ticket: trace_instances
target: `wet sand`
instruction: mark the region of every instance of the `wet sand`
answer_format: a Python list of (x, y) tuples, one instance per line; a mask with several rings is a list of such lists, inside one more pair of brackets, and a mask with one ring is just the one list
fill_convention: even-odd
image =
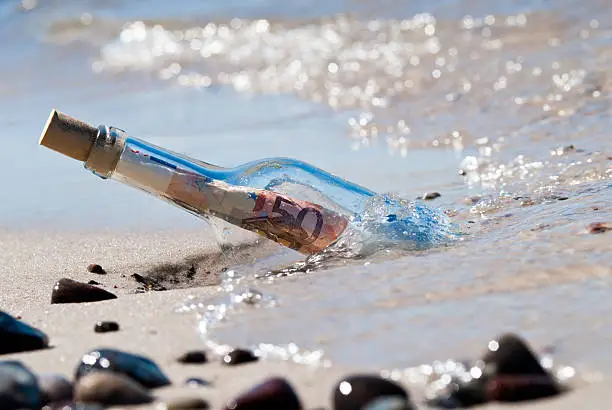
[[(329, 368), (271, 360), (230, 368), (221, 366), (217, 360), (203, 365), (182, 365), (175, 362), (178, 356), (189, 349), (200, 349), (205, 345), (197, 332), (197, 320), (194, 314), (175, 313), (174, 309), (192, 295), (213, 301), (218, 293), (217, 286), (211, 286), (134, 294), (137, 284), (129, 277), (132, 273), (148, 271), (159, 262), (180, 264), (202, 251), (202, 244), (213, 243), (205, 233), (164, 231), (153, 234), (118, 232), (88, 233), (53, 233), (19, 232), (5, 230), (0, 236), (4, 251), (0, 256), (2, 300), (2, 309), (41, 329), (50, 336), (52, 349), (8, 355), (1, 358), (22, 360), (36, 372), (58, 372), (71, 377), (82, 354), (97, 347), (112, 347), (149, 356), (171, 377), (173, 386), (157, 390), (155, 394), (161, 399), (176, 397), (204, 397), (216, 408), (242, 390), (272, 375), (283, 375), (293, 383), (308, 409), (319, 405), (329, 409), (332, 388), (341, 376), (353, 372), (379, 372), (379, 368), (368, 366), (352, 366), (348, 363), (334, 364)], [(586, 385), (560, 398), (522, 404), (521, 409), (606, 409), (612, 397), (612, 392), (605, 381)], [(102, 283), (106, 289), (116, 294), (118, 299), (94, 303), (50, 305), (52, 286), (61, 276), (85, 282), (92, 279)], [(93, 324), (100, 320), (114, 320), (120, 324), (120, 332), (104, 334), (93, 333)], [(403, 338), (407, 349), (420, 340), (401, 328), (389, 331), (389, 338)], [(182, 386), (187, 377), (201, 377), (213, 384), (209, 387), (189, 388)], [(249, 257), (264, 256), (276, 248), (265, 245), (253, 247)], [(95, 261), (107, 270), (107, 275), (97, 275), (87, 271), (86, 266)], [(415, 384), (405, 384), (418, 404), (424, 393)], [(307, 276), (285, 280), (289, 288), (291, 283), (305, 285), (314, 279)], [(226, 261), (211, 261), (208, 266), (211, 271), (222, 268)], [(441, 358), (452, 354), (441, 345), (438, 351)], [(413, 357), (414, 363), (425, 362), (427, 357)], [(274, 285), (280, 291), (286, 286), (281, 280)], [(490, 405), (483, 408), (505, 408), (509, 406)], [(242, 240), (248, 243), (253, 237)]]

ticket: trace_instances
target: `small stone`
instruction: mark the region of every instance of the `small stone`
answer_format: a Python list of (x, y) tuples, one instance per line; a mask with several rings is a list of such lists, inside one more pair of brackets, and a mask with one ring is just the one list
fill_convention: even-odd
[(117, 298), (117, 296), (103, 289), (84, 283), (79, 282), (66, 278), (61, 278), (55, 285), (52, 292), (51, 304), (93, 302), (108, 300)]
[(109, 321), (100, 321), (95, 324), (94, 329), (95, 332), (98, 333), (115, 332), (119, 330), (119, 325), (117, 322)]
[(483, 404), (490, 401), (516, 402), (553, 396), (561, 393), (562, 389), (545, 369), (541, 365), (537, 357), (531, 350), (525, 341), (515, 334), (505, 334), (488, 342), (487, 349), (477, 370), (480, 376), (465, 382), (458, 380), (453, 381), (443, 393), (431, 400), (429, 404), (437, 407), (448, 408), (463, 408)]
[(210, 405), (206, 400), (199, 398), (178, 398), (163, 404), (157, 407), (156, 410), (205, 410), (210, 409)]
[(180, 356), (177, 361), (184, 364), (202, 364), (207, 362), (207, 356), (205, 351), (196, 350), (194, 351), (189, 351)]
[(508, 402), (518, 402), (555, 396), (562, 392), (558, 385), (551, 377), (541, 376), (522, 375), (520, 376), (498, 376), (489, 381), (486, 386), (486, 396), (489, 401)]
[(106, 272), (100, 265), (96, 264), (90, 264), (87, 268), (88, 271), (95, 274), (106, 274)]
[(236, 398), (229, 401), (223, 409), (227, 410), (301, 410), (302, 406), (298, 397), (294, 389), (285, 379), (275, 377), (270, 378), (255, 386), (251, 389), (241, 394)]
[(18, 361), (2, 361), (0, 364), (0, 409), (6, 410), (29, 409), (40, 409), (41, 397), (36, 376), (28, 368)]
[(409, 396), (405, 389), (395, 382), (372, 375), (358, 375), (347, 376), (339, 382), (334, 389), (333, 400), (333, 410), (350, 410), (361, 409), (374, 400), (381, 397), (390, 396), (402, 398), (409, 402)]
[(79, 379), (75, 387), (74, 397), (76, 402), (91, 403), (95, 403), (105, 405), (133, 405), (149, 403), (154, 399), (144, 387), (132, 379), (121, 374), (107, 371), (97, 371), (89, 374)]
[(541, 365), (535, 354), (531, 350), (523, 339), (514, 334), (504, 334), (489, 342), (483, 360), (488, 373), (496, 375), (527, 375), (548, 376), (547, 372)]
[(604, 233), (608, 231), (612, 230), (612, 224), (603, 222), (595, 222), (597, 223), (592, 223), (588, 225), (587, 229), (588, 233), (593, 234), (597, 234)]
[(222, 364), (229, 366), (233, 366), (252, 362), (259, 361), (258, 357), (254, 355), (251, 351), (244, 349), (237, 348), (223, 356), (222, 360)]
[(40, 331), (4, 312), (0, 310), (0, 354), (16, 353), (41, 349), (48, 347), (48, 339), (47, 335)]
[(153, 361), (145, 357), (113, 349), (97, 349), (86, 354), (82, 357), (81, 362), (78, 366), (75, 373), (75, 379), (77, 380), (92, 372), (106, 371), (119, 373), (131, 378), (138, 383), (147, 388), (153, 388), (165, 386), (171, 384), (169, 379)]
[(362, 410), (412, 410), (413, 408), (407, 400), (401, 397), (389, 396), (385, 396), (373, 400), (366, 405)]
[(65, 402), (60, 403), (53, 403), (43, 407), (42, 410), (105, 410), (105, 407), (98, 404), (92, 403), (83, 403)]
[(438, 192), (434, 192), (436, 191), (432, 192), (427, 192), (422, 195), (421, 199), (426, 200), (432, 200), (437, 198), (441, 196), (442, 195)]
[(73, 399), (73, 384), (60, 374), (43, 374), (38, 377), (38, 382), (41, 394), (41, 399), (43, 404), (66, 402)]
[(211, 383), (201, 378), (195, 377), (191, 377), (187, 379), (186, 378), (185, 384), (189, 387), (199, 387), (210, 386)]
[(100, 286), (102, 285), (101, 283), (94, 280), (91, 280), (87, 282), (87, 284), (92, 285)]

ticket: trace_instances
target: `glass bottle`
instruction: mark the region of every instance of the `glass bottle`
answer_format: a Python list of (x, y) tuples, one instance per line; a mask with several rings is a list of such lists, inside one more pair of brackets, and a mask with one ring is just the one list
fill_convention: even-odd
[(139, 189), (163, 199), (200, 217), (215, 216), (237, 226), (260, 234), (280, 244), (306, 254), (317, 253), (335, 242), (344, 232), (351, 220), (362, 213), (368, 199), (375, 196), (374, 192), (304, 162), (288, 158), (274, 158), (255, 161), (232, 168), (223, 168), (176, 153), (130, 136), (124, 131), (112, 126), (102, 125), (95, 127), (53, 109), (41, 136), (39, 144), (85, 163), (84, 167), (103, 179), (110, 178)]

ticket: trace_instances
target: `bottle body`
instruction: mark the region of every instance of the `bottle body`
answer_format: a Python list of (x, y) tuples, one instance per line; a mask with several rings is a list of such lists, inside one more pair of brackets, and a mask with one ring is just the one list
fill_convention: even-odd
[[(115, 136), (115, 140), (121, 140), (121, 149), (117, 151), (117, 160), (106, 172), (100, 173), (85, 163), (86, 167), (102, 177), (113, 179), (155, 195), (200, 217), (213, 216), (245, 229), (255, 232), (290, 248), (306, 254), (316, 253), (334, 243), (346, 229), (351, 219), (367, 199), (375, 194), (365, 189), (305, 163), (284, 158), (257, 161), (234, 168), (222, 168), (177, 154), (128, 135), (123, 131), (110, 127), (100, 127), (100, 132)], [(296, 195), (290, 195), (279, 191), (288, 185), (294, 188)], [(300, 198), (306, 193), (322, 200), (314, 202)]]

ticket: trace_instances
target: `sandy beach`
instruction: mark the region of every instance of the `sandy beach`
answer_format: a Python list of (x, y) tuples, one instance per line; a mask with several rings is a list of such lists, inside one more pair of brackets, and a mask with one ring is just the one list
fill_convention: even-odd
[[(146, 271), (159, 262), (180, 263), (202, 249), (201, 244), (211, 240), (205, 234), (193, 232), (158, 232), (154, 234), (104, 233), (26, 233), (3, 231), (0, 240), (5, 250), (0, 257), (2, 300), (2, 309), (49, 334), (51, 349), (7, 355), (1, 359), (19, 359), (39, 373), (60, 373), (71, 379), (81, 355), (94, 348), (109, 347), (144, 355), (154, 360), (172, 380), (173, 385), (154, 391), (160, 401), (181, 397), (202, 397), (209, 401), (213, 408), (219, 408), (239, 392), (270, 376), (277, 375), (285, 377), (295, 386), (306, 408), (331, 408), (331, 393), (334, 385), (342, 376), (356, 372), (377, 373), (382, 369), (366, 366), (355, 366), (345, 363), (326, 368), (275, 360), (267, 360), (235, 367), (222, 366), (212, 353), (210, 362), (202, 365), (185, 365), (176, 362), (176, 358), (185, 351), (202, 348), (204, 344), (197, 330), (197, 320), (194, 314), (175, 313), (174, 309), (192, 295), (213, 300), (218, 292), (217, 286), (211, 286), (134, 294), (137, 285), (129, 274)], [(578, 389), (559, 398), (521, 404), (523, 409), (606, 409), (612, 394), (605, 378), (601, 381), (586, 384), (583, 380)], [(119, 297), (115, 300), (78, 304), (50, 304), (51, 288), (61, 276), (85, 282), (94, 278)], [(93, 324), (100, 320), (114, 320), (120, 324), (120, 332), (104, 334), (93, 333)], [(419, 386), (404, 382), (418, 408), (427, 408), (420, 404), (423, 393)], [(200, 377), (210, 382), (210, 386), (197, 388), (185, 387), (184, 382), (189, 377)], [(391, 337), (404, 339), (407, 349), (419, 340), (399, 328)], [(105, 267), (107, 275), (97, 275), (86, 271), (87, 265), (94, 261)], [(318, 280), (306, 276), (296, 279), (287, 279), (294, 282)], [(487, 409), (505, 409), (509, 405), (488, 405)], [(411, 357), (413, 363), (425, 362), (425, 358)], [(441, 358), (447, 354), (442, 347), (439, 352)], [(211, 271), (221, 266), (210, 263)], [(482, 350), (473, 345), (473, 354)], [(141, 408), (154, 408), (157, 403)], [(265, 246), (259, 251), (265, 255)]]
[[(608, 385), (612, 370), (611, 342), (612, 230), (612, 156), (609, 127), (612, 116), (612, 13), (606, 1), (450, 0), (433, 2), (316, 0), (224, 2), (185, 0), (180, 7), (158, 0), (145, 2), (33, 1), (0, 0), (0, 162), (5, 166), (0, 174), (0, 309), (47, 333), (50, 349), (0, 356), (23, 361), (37, 373), (58, 372), (71, 379), (82, 355), (94, 348), (110, 347), (151, 357), (170, 378), (173, 385), (152, 391), (161, 403), (176, 397), (204, 397), (214, 410), (267, 376), (280, 375), (291, 381), (307, 409), (332, 409), (331, 392), (340, 377), (357, 372), (398, 376), (419, 409), (424, 409), (424, 387), (406, 378), (408, 368), (449, 359), (478, 359), (491, 339), (508, 332), (522, 336), (536, 352), (551, 351), (556, 364), (575, 369), (574, 390), (558, 398), (512, 405), (485, 404), (484, 409), (609, 409), (612, 393)], [(82, 164), (36, 144), (52, 108), (90, 123), (112, 125), (154, 144), (225, 168), (264, 158), (287, 157), (310, 163), (381, 194), (397, 195), (409, 201), (400, 211), (414, 217), (412, 201), (448, 216), (459, 232), (456, 241), (419, 250), (397, 241), (377, 253), (348, 258), (341, 254), (322, 257), (292, 276), (277, 277), (266, 274), (305, 257), (226, 223), (212, 226), (168, 204), (115, 181), (99, 179), (84, 170)], [(210, 349), (212, 341), (238, 347), (297, 345), (299, 353), (323, 351), (317, 366), (273, 359), (232, 367), (223, 366)], [(95, 282), (118, 298), (95, 303), (51, 304), (52, 289), (60, 278)], [(181, 365), (175, 359), (190, 349), (209, 349), (209, 364)], [(96, 333), (93, 326), (102, 319), (119, 323), (119, 332)], [(196, 388), (184, 386), (188, 377), (201, 377), (211, 384)], [(386, 218), (384, 207), (367, 205), (367, 214)], [(101, 264), (107, 274), (87, 272), (91, 263)], [(234, 302), (247, 289), (253, 297), (250, 303)], [(411, 228), (431, 229), (416, 218)], [(299, 180), (292, 192), (307, 195)]]

